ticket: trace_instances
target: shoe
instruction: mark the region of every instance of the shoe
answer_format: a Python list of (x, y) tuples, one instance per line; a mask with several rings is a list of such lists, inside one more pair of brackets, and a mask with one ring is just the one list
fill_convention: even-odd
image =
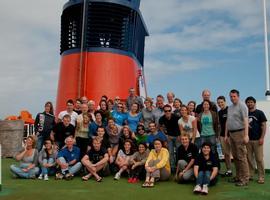
[(44, 180), (47, 181), (49, 180), (48, 175), (46, 173), (44, 176)]
[(38, 178), (40, 180), (44, 179), (43, 178), (43, 175), (41, 173)]
[(61, 180), (65, 177), (64, 176), (62, 173), (56, 173), (55, 180)]
[(136, 183), (140, 180), (139, 179), (135, 177), (132, 179), (132, 183)]
[(114, 180), (119, 180), (121, 176), (122, 175), (118, 172), (117, 172), (114, 177)]
[(66, 181), (67, 180), (72, 180), (73, 177), (72, 174), (68, 173), (66, 173), (64, 177)]
[(258, 184), (264, 184), (265, 180), (264, 182), (264, 178), (259, 178), (257, 181)]
[(232, 171), (226, 171), (225, 173), (220, 176), (225, 177), (232, 177), (233, 173), (232, 175)]
[(200, 185), (196, 185), (194, 188), (193, 192), (196, 193), (201, 193), (202, 189)]
[(207, 195), (208, 193), (208, 185), (203, 185), (203, 187), (201, 191), (202, 194)]
[(100, 177), (96, 179), (96, 182), (101, 182), (102, 181), (102, 177)]
[(243, 182), (237, 182), (236, 184), (235, 182), (235, 186), (241, 187), (249, 185), (247, 183)]
[(133, 183), (133, 178), (128, 178), (128, 183)]

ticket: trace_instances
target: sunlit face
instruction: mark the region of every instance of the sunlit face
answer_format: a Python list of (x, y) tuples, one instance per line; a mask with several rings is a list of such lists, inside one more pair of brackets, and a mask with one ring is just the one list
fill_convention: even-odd
[(81, 100), (83, 104), (87, 104), (88, 102), (87, 96), (86, 98), (85, 96), (81, 98)]
[(86, 115), (84, 115), (83, 118), (83, 123), (85, 124), (89, 124), (90, 120), (90, 118)]
[(189, 112), (193, 112), (195, 109), (195, 104), (191, 102), (191, 103), (188, 104), (188, 106)]
[(107, 106), (105, 102), (103, 100), (100, 105), (101, 110), (106, 110), (107, 108)]
[(182, 106), (181, 105), (180, 101), (176, 100), (174, 102), (174, 107), (178, 109)]
[(205, 101), (203, 104), (203, 110), (205, 111), (209, 111), (210, 107), (209, 102)]
[(181, 142), (184, 147), (188, 147), (190, 141), (189, 137), (185, 136), (182, 136), (181, 138)]
[(50, 140), (46, 140), (44, 144), (45, 144), (45, 148), (49, 150), (52, 149), (52, 142)]
[(76, 101), (75, 106), (76, 109), (80, 109), (81, 105), (81, 102), (80, 101)]
[(140, 144), (138, 148), (139, 153), (141, 153), (141, 154), (145, 152), (146, 150), (145, 146), (142, 144)]
[(237, 93), (230, 93), (230, 99), (233, 104), (237, 104), (239, 100), (239, 97)]
[(202, 153), (205, 155), (209, 155), (211, 150), (210, 146), (205, 145), (202, 149)]
[(226, 107), (226, 103), (223, 99), (219, 99), (218, 98), (217, 103), (220, 109), (224, 109)]
[(81, 108), (82, 113), (87, 113), (88, 111), (88, 105), (87, 104), (83, 104), (82, 103)]
[(164, 102), (163, 98), (159, 97), (157, 97), (156, 102), (156, 106), (160, 108), (163, 108), (164, 104)]
[(70, 117), (64, 117), (63, 120), (62, 120), (65, 127), (69, 126), (71, 120)]
[(97, 122), (101, 122), (102, 121), (102, 117), (100, 113), (97, 113), (95, 116)]
[(115, 124), (115, 122), (111, 119), (109, 120), (108, 121), (108, 126), (111, 128), (113, 128)]
[(124, 127), (123, 130), (123, 134), (125, 138), (129, 138), (130, 137), (130, 133), (128, 128), (126, 127)]
[(210, 101), (210, 99), (211, 95), (209, 91), (204, 91), (202, 95), (203, 100), (207, 100)]
[(125, 151), (130, 151), (131, 147), (131, 146), (130, 142), (125, 142), (124, 147)]
[(172, 111), (171, 113), (172, 109), (168, 107), (165, 107), (164, 110), (165, 117), (170, 117), (172, 115)]
[(101, 146), (101, 142), (97, 140), (93, 140), (93, 148), (97, 151), (99, 151)]
[(138, 111), (138, 105), (136, 104), (132, 104), (131, 109), (131, 111), (135, 113), (136, 112)]
[(174, 99), (174, 97), (172, 93), (168, 93), (167, 95), (167, 99), (169, 103), (172, 103)]
[(145, 132), (143, 128), (142, 127), (138, 127), (138, 130), (137, 131), (139, 135), (143, 135)]
[(146, 100), (144, 103), (146, 108), (151, 108), (151, 106), (152, 106), (150, 101)]
[(181, 108), (180, 112), (183, 117), (189, 116), (188, 115), (188, 111), (186, 107), (181, 107)]
[(111, 110), (113, 109), (113, 103), (110, 101), (108, 101), (108, 109)]
[(69, 137), (66, 139), (66, 145), (68, 148), (72, 148), (74, 143), (74, 139)]
[(45, 107), (45, 112), (48, 113), (49, 113), (51, 109), (51, 105), (50, 104), (46, 104)]
[(91, 111), (94, 111), (95, 109), (95, 103), (90, 101), (89, 101), (88, 105), (88, 109)]
[(162, 147), (162, 143), (160, 141), (156, 140), (154, 143), (154, 146), (155, 150), (159, 152), (160, 151)]
[(253, 110), (255, 107), (255, 102), (251, 100), (248, 100), (246, 104), (249, 110)]
[(30, 137), (29, 136), (26, 140), (26, 146), (28, 147), (32, 147), (34, 142), (32, 138)]
[(74, 105), (71, 103), (67, 103), (66, 107), (67, 105), (67, 110), (68, 112), (72, 112), (74, 108)]
[(155, 123), (150, 123), (149, 125), (149, 129), (153, 134), (156, 130), (156, 126)]
[(98, 128), (97, 130), (97, 134), (99, 137), (103, 137), (105, 133), (105, 129), (103, 128)]
[(119, 112), (123, 112), (123, 104), (122, 103), (118, 103), (117, 108), (118, 113)]

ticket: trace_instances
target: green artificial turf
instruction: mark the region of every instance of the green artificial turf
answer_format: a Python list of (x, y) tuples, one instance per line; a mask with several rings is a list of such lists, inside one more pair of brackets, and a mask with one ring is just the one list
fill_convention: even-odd
[(2, 190), (0, 193), (0, 200), (55, 200), (69, 200), (71, 199), (76, 200), (87, 199), (96, 200), (100, 199), (119, 200), (156, 200), (161, 199), (168, 200), (194, 200), (198, 199), (219, 200), (266, 200), (270, 200), (270, 191), (269, 187), (270, 183), (270, 175), (266, 174), (266, 181), (264, 185), (259, 185), (254, 181), (250, 183), (248, 187), (235, 187), (232, 183), (228, 183), (226, 178), (219, 178), (219, 183), (215, 186), (210, 188), (209, 194), (207, 196), (195, 195), (192, 192), (194, 185), (190, 184), (183, 185), (178, 184), (172, 181), (157, 183), (154, 188), (141, 188), (142, 183), (132, 184), (127, 183), (127, 178), (122, 178), (118, 181), (114, 181), (112, 176), (104, 178), (102, 182), (98, 183), (92, 179), (87, 182), (82, 182), (79, 176), (70, 181), (63, 180), (57, 181), (51, 177), (49, 181), (39, 180), (33, 180), (13, 179), (9, 169), (10, 164), (15, 163), (15, 161), (11, 159), (3, 159), (2, 162)]

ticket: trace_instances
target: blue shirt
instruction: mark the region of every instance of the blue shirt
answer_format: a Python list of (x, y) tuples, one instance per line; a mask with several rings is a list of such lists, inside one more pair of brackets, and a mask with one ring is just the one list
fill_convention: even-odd
[(70, 151), (66, 146), (64, 149), (60, 150), (57, 156), (57, 158), (63, 157), (63, 159), (64, 157), (67, 163), (68, 161), (68, 163), (73, 160), (76, 159), (77, 162), (80, 161), (80, 150), (77, 146), (73, 146), (72, 150)]
[(121, 126), (124, 124), (125, 120), (127, 120), (127, 113), (123, 113), (115, 111), (112, 112), (112, 117), (115, 119), (115, 123)]
[(155, 139), (159, 139), (164, 142), (168, 140), (167, 139), (166, 135), (162, 132), (158, 131), (157, 134), (153, 134), (151, 133), (147, 136), (146, 143), (148, 143), (150, 147), (154, 148), (153, 147), (153, 143)]
[(89, 133), (88, 134), (89, 138), (93, 138), (91, 137), (96, 136), (97, 129), (100, 127), (104, 127), (103, 126), (99, 126), (98, 123), (97, 125), (95, 121), (89, 124)]
[(141, 119), (142, 114), (140, 113), (139, 113), (135, 116), (131, 116), (129, 112), (127, 115), (127, 121), (128, 125), (132, 132), (136, 132), (137, 127)]

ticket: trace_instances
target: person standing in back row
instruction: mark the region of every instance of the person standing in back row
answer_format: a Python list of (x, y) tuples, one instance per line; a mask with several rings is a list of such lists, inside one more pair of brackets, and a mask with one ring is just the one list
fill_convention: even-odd
[(264, 184), (265, 173), (264, 164), (263, 153), (263, 149), (264, 139), (266, 131), (266, 122), (267, 120), (265, 115), (263, 111), (256, 109), (256, 99), (251, 96), (246, 98), (245, 102), (249, 110), (249, 139), (250, 139), (247, 145), (248, 158), (249, 170), (249, 176), (250, 180), (253, 179), (254, 172), (255, 170), (254, 161), (255, 159), (258, 171), (258, 178), (257, 182), (260, 184)]
[(195, 112), (197, 115), (201, 113), (203, 110), (203, 103), (204, 101), (208, 101), (210, 102), (210, 106), (211, 110), (212, 111), (217, 113), (217, 107), (215, 103), (210, 100), (211, 98), (211, 92), (209, 90), (205, 89), (204, 91), (203, 89), (202, 95), (202, 99), (203, 99), (202, 103), (197, 106)]
[(230, 91), (230, 99), (232, 103), (228, 108), (225, 136), (225, 141), (227, 141), (229, 136), (236, 170), (236, 176), (233, 180), (236, 186), (247, 186), (249, 181), (249, 171), (247, 157), (247, 150), (246, 146), (249, 141), (248, 130), (249, 125), (248, 122), (248, 110), (245, 104), (240, 101), (239, 91), (234, 89)]

